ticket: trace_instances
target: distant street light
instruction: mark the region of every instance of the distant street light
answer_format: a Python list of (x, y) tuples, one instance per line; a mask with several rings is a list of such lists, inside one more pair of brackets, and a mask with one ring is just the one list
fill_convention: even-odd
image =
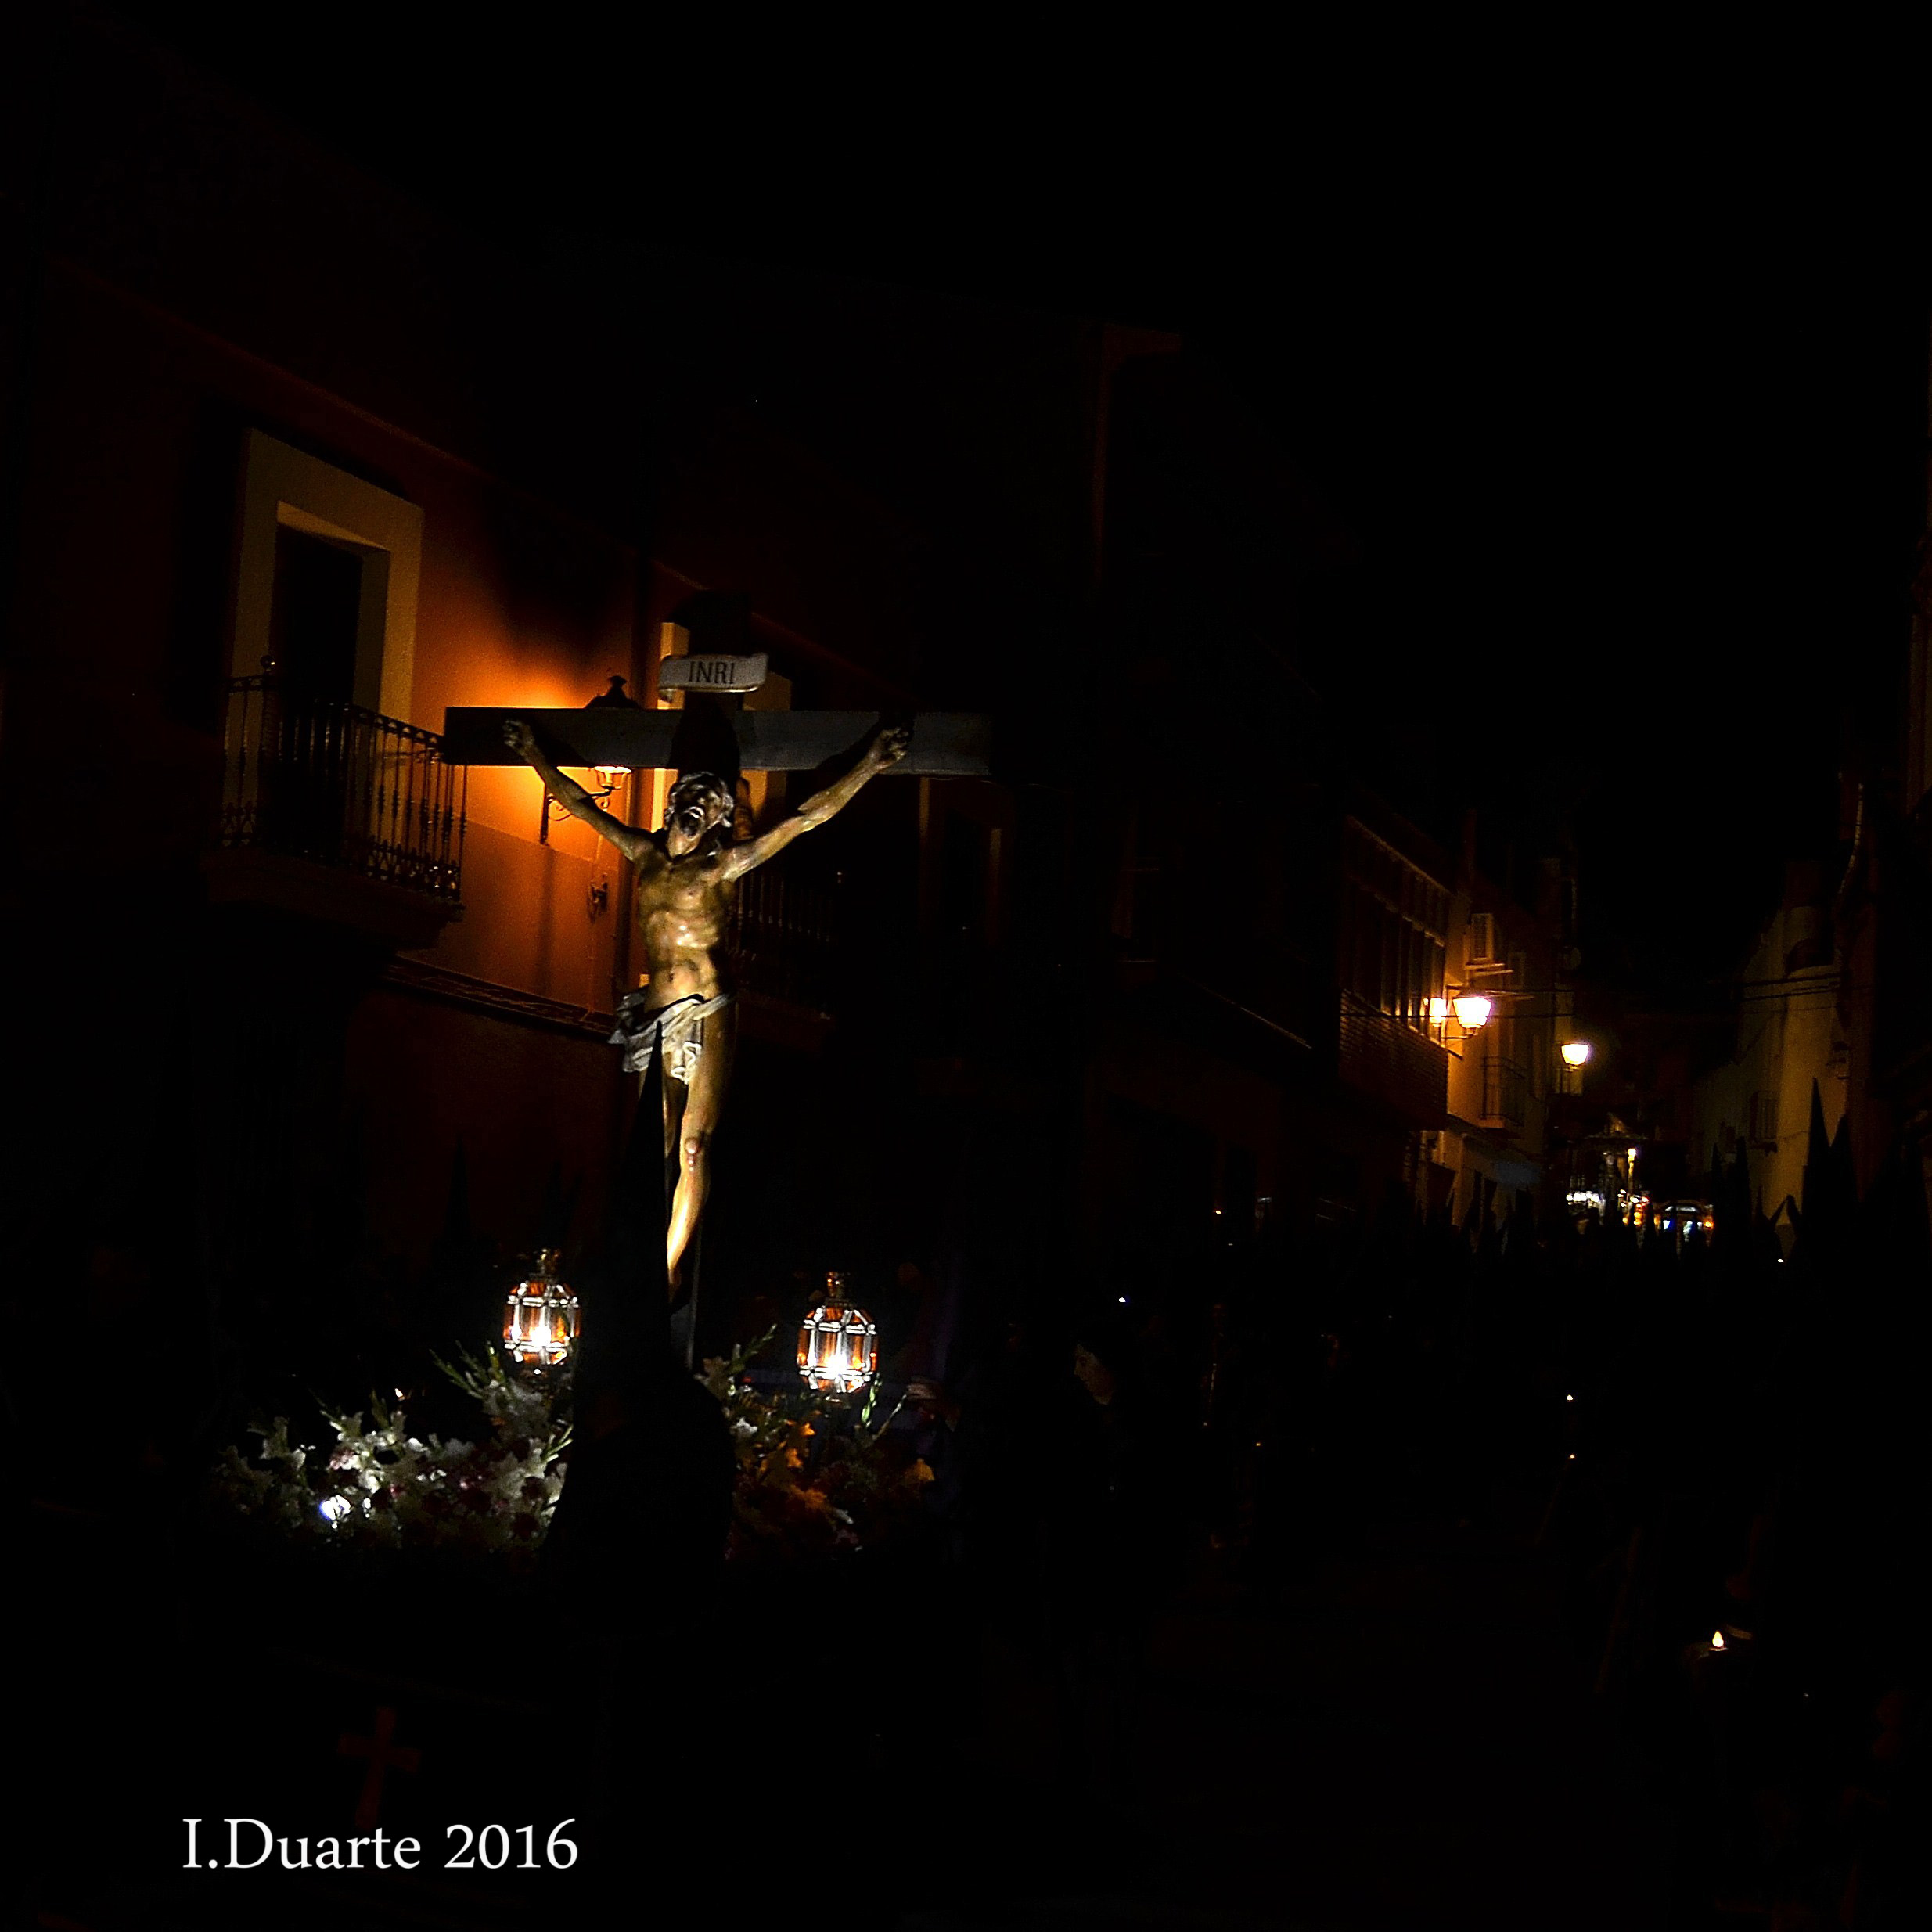
[(1587, 1042), (1570, 1041), (1562, 1043), (1560, 1049), (1561, 1056), (1567, 1066), (1573, 1069), (1580, 1068), (1589, 1060), (1592, 1056), (1592, 1048)]
[(1489, 995), (1467, 990), (1453, 997), (1452, 1002), (1456, 1017), (1466, 1033), (1480, 1030), (1491, 1019), (1495, 1003)]

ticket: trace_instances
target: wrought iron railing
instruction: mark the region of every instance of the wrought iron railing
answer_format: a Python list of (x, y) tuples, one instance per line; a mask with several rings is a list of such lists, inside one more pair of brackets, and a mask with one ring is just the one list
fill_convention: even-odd
[(271, 674), (233, 680), (228, 688), (219, 842), (224, 848), (250, 848), (297, 857), (451, 902), (458, 901), (466, 817), (466, 768), (446, 764), (437, 734), (355, 706), (314, 698)]
[(1527, 1097), (1527, 1074), (1522, 1064), (1505, 1057), (1489, 1057), (1484, 1061), (1483, 1123), (1518, 1130), (1524, 1124)]
[(1416, 1124), (1431, 1124), (1441, 1120), (1446, 1104), (1448, 1058), (1443, 1049), (1401, 1016), (1384, 1013), (1345, 989), (1340, 994), (1337, 1070), (1341, 1081), (1384, 1103)]
[(831, 894), (782, 872), (761, 869), (739, 880), (726, 941), (737, 988), (815, 1012), (826, 1012), (834, 946)]

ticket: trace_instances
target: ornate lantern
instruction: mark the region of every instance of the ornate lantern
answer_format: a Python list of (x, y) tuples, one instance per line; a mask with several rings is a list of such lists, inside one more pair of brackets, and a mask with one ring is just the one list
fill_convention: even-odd
[(506, 1300), (503, 1347), (513, 1363), (542, 1369), (557, 1366), (570, 1355), (579, 1333), (579, 1303), (574, 1293), (556, 1278), (557, 1250), (540, 1249), (530, 1276), (513, 1287)]
[(877, 1330), (870, 1317), (848, 1299), (845, 1276), (835, 1272), (827, 1275), (825, 1300), (806, 1316), (800, 1330), (797, 1359), (800, 1373), (808, 1387), (815, 1391), (851, 1394), (863, 1388), (876, 1373), (877, 1364)]

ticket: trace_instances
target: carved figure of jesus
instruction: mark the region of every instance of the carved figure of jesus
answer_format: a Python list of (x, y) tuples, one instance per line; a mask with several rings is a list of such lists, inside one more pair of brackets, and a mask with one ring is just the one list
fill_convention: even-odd
[(602, 808), (582, 786), (563, 774), (544, 754), (527, 722), (513, 718), (504, 724), (504, 741), (538, 773), (558, 804), (594, 829), (634, 865), (637, 916), (649, 983), (619, 1002), (617, 1043), (624, 1045), (627, 1070), (647, 1071), (653, 1052), (663, 1054), (667, 1110), (672, 1080), (686, 1088), (678, 1137), (678, 1176), (667, 1232), (666, 1271), (671, 1293), (678, 1288), (682, 1259), (698, 1224), (709, 1189), (711, 1144), (729, 1079), (736, 1027), (723, 949), (737, 880), (841, 811), (872, 778), (904, 757), (911, 734), (890, 727), (876, 732), (852, 769), (767, 832), (738, 844), (731, 841), (735, 795), (724, 778), (702, 770), (682, 772), (667, 793), (664, 826), (655, 833), (632, 827)]

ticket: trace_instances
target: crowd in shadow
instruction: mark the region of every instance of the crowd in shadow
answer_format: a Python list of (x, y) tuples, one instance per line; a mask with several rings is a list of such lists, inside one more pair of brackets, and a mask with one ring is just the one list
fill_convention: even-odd
[(1562, 1567), (1578, 1676), (1603, 1701), (1674, 1819), (1672, 1923), (1700, 1927), (1759, 1913), (1786, 1928), (1916, 1923), (1927, 1797), (1912, 1747), (1923, 1718), (1916, 1564), (1924, 1462), (1913, 1419), (1932, 1268), (1923, 1176), (1916, 1158), (1896, 1160), (1858, 1197), (1844, 1137), (1829, 1149), (1819, 1134), (1790, 1241), (1759, 1210), (1744, 1153), (1712, 1167), (1713, 1229), (1644, 1229), (1596, 1213), (1537, 1221), (1527, 1205), (1460, 1225), (1414, 1218), (1402, 1205), (1290, 1253), (1259, 1257), (1229, 1304), (1214, 1428), (1225, 1514), (1244, 1527), (1254, 1576), (1266, 1586), (1291, 1588), (1371, 1524), (1405, 1518), (1474, 1542), (1538, 1552)]
[[(821, 1725), (817, 1755), (869, 1768), (876, 1792), (917, 1793), (932, 1855), (951, 1822), (970, 1840), (975, 1783), (995, 1775), (973, 1744), (990, 1700), (1030, 1686), (1036, 1751), (1009, 1768), (1038, 1796), (1044, 1829), (1077, 1833), (1149, 1795), (1136, 1790), (1134, 1728), (1149, 1633), (1205, 1567), (1260, 1606), (1317, 1588), (1373, 1525), (1428, 1525), (1437, 1538), (1531, 1553), (1565, 1579), (1574, 1676), (1603, 1706), (1677, 1822), (1671, 1891), (1675, 1923), (1760, 1912), (1785, 1927), (1898, 1923), (1916, 1880), (1912, 1847), (1926, 1822), (1912, 1735), (1920, 1722), (1922, 1674), (1912, 1559), (1923, 1459), (1912, 1427), (1931, 1279), (1923, 1196), (1916, 1169), (1900, 1163), (1855, 1200), (1847, 1176), (1827, 1164), (1810, 1187), (1788, 1252), (1752, 1200), (1742, 1161), (1717, 1176), (1714, 1232), (1642, 1232), (1598, 1214), (1538, 1221), (1527, 1203), (1455, 1225), (1391, 1203), (1382, 1214), (1342, 1218), (1298, 1236), (1265, 1226), (1186, 1295), (1104, 1292), (1045, 1314), (1003, 1301), (936, 1347), (928, 1293), (886, 1369), (908, 1388), (896, 1428), (934, 1472), (919, 1534), (800, 1585), (788, 1610), (764, 1593), (739, 1620), (783, 1620), (782, 1639), (732, 1622), (729, 1593), (689, 1583), (729, 1501), (715, 1417), (682, 1416), (678, 1443), (646, 1443), (622, 1473), (595, 1438), (559, 1518), (560, 1554), (589, 1542), (594, 1490), (615, 1534), (634, 1537), (638, 1494), (659, 1495), (674, 1469), (710, 1487), (711, 1503), (680, 1516), (680, 1596), (689, 1603), (728, 1603), (701, 1632), (697, 1621), (632, 1617), (601, 1641), (614, 1686), (639, 1647), (693, 1662), (714, 1639), (744, 1708)], [(778, 1660), (762, 1682), (742, 1661), (762, 1645)]]
[[(1203, 1317), (1181, 1341), (1169, 1309), (1103, 1321), (1059, 1380), (1090, 1398), (1031, 1507), (1052, 1516), (1031, 1567), (1015, 1560), (1028, 1514), (1003, 1503), (977, 1531), (984, 1578), (1081, 1633), (1057, 1657), (1071, 1711), (1128, 1682), (1150, 1611), (1172, 1587), (1189, 1529), (1214, 1545), (1256, 1601), (1293, 1600), (1376, 1524), (1427, 1525), (1438, 1542), (1533, 1553), (1564, 1578), (1575, 1676), (1608, 1710), (1675, 1826), (1671, 1889), (1674, 1922), (1691, 1927), (1760, 1912), (1789, 1927), (1899, 1923), (1916, 1901), (1927, 1801), (1913, 1742), (1923, 1719), (1916, 1563), (1924, 1462), (1913, 1419), (1932, 1273), (1921, 1172), (1901, 1159), (1856, 1198), (1846, 1149), (1819, 1146), (1792, 1244), (1758, 1210), (1744, 1158), (1714, 1169), (1714, 1229), (1664, 1233), (1593, 1214), (1538, 1221), (1527, 1203), (1457, 1225), (1392, 1201), (1379, 1217), (1337, 1219), (1293, 1239), (1269, 1229), (1224, 1269)], [(1105, 1789), (1127, 1756), (1114, 1735), (1096, 1753)], [(1096, 1427), (1095, 1405), (1109, 1383), (1121, 1392), (1119, 1417)]]

